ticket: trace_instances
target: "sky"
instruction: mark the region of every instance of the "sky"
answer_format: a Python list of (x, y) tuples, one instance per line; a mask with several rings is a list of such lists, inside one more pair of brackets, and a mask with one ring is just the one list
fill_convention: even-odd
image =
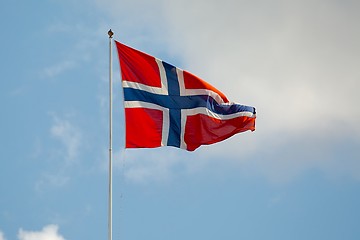
[(153, 149), (124, 150), (124, 121), (119, 68), (115, 50), (113, 60), (114, 108), (113, 240), (160, 239), (256, 239), (360, 239), (360, 114), (358, 90), (360, 86), (360, 2), (353, 0), (286, 1), (198, 0), (49, 0), (45, 1), (3, 0), (0, 9), (1, 42), (0, 119), (0, 240), (42, 240), (107, 239), (108, 169), (108, 112), (109, 42), (107, 31), (112, 28), (115, 39), (195, 74), (221, 90), (230, 100), (257, 108), (256, 131), (238, 134), (220, 143), (201, 147), (194, 152), (168, 147)]

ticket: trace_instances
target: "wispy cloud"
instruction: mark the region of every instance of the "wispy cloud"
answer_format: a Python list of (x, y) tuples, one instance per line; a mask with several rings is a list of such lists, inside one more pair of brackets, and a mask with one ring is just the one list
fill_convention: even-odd
[(76, 62), (72, 60), (65, 60), (48, 67), (47, 67), (41, 71), (43, 76), (52, 78), (57, 76), (63, 73), (76, 67)]
[[(145, 184), (151, 182), (168, 182), (172, 180), (174, 176), (173, 174), (173, 170), (178, 164), (181, 158), (182, 154), (178, 155), (181, 150), (168, 148), (166, 149), (147, 149), (141, 150), (129, 151), (124, 154), (121, 154), (120, 159), (117, 164), (117, 166), (123, 168), (123, 174), (126, 180), (132, 182), (141, 184)], [(122, 161), (122, 166), (119, 165)]]
[[(100, 23), (96, 26), (89, 27), (85, 24), (68, 22), (64, 21), (60, 21), (49, 25), (47, 31), (50, 37), (76, 36), (76, 41), (67, 42), (67, 51), (59, 53), (55, 51), (57, 55), (54, 55), (58, 58), (51, 60), (50, 58), (50, 62), (40, 70), (40, 76), (47, 78), (54, 78), (69, 71), (73, 71), (85, 64), (86, 64), (90, 61), (97, 61), (96, 67), (104, 63), (103, 59), (98, 57), (98, 51), (102, 50), (99, 44), (103, 44), (103, 37), (107, 35), (104, 29), (108, 28)], [(102, 66), (98, 68), (102, 70)]]
[[(162, 12), (154, 19), (147, 15), (148, 9), (139, 10), (143, 19), (137, 19), (150, 28), (154, 22), (168, 30), (160, 35), (170, 43), (171, 49), (165, 49), (182, 57), (188, 67), (223, 90), (233, 100), (259, 107), (259, 118), (263, 117), (267, 120), (261, 124), (274, 131), (285, 129), (296, 134), (312, 127), (314, 121), (321, 121), (324, 117), (328, 119), (341, 119), (359, 131), (360, 112), (354, 105), (360, 98), (355, 89), (359, 88), (359, 76), (356, 64), (359, 60), (360, 47), (356, 43), (360, 41), (360, 33), (358, 25), (360, 18), (354, 10), (360, 6), (358, 2), (321, 1), (313, 2), (308, 1), (276, 2), (259, 1), (247, 4), (230, 0), (223, 1), (187, 0), (181, 2), (154, 0), (152, 5), (143, 0), (125, 2), (127, 9), (142, 4), (147, 4), (154, 11)], [(123, 3), (119, 4), (115, 1), (108, 0), (111, 11), (117, 18), (119, 12), (124, 11)], [(352, 114), (352, 118), (345, 118), (333, 109), (339, 109)], [(336, 123), (332, 121), (327, 128), (333, 128)], [(317, 17), (320, 10), (322, 18)], [(164, 7), (167, 11), (159, 11)]]
[(45, 187), (49, 186), (54, 187), (60, 187), (64, 186), (70, 181), (70, 177), (65, 175), (64, 174), (61, 170), (60, 172), (49, 174), (50, 173), (44, 174), (42, 175), (41, 179), (36, 182), (35, 185), (35, 190), (39, 192), (43, 191)]
[(72, 118), (67, 115), (61, 116), (51, 112), (52, 124), (49, 130), (50, 136), (54, 141), (55, 144), (49, 149), (43, 149), (40, 140), (35, 143), (33, 157), (38, 158), (46, 156), (49, 161), (55, 161), (57, 167), (54, 169), (48, 169), (40, 175), (40, 177), (35, 184), (35, 189), (40, 192), (49, 186), (54, 187), (62, 187), (69, 183), (71, 178), (69, 174), (77, 165), (81, 161), (80, 154), (81, 148), (84, 144), (82, 130), (69, 120)]
[[(62, 235), (58, 233), (58, 229), (59, 229), (58, 225), (53, 224), (49, 224), (51, 225), (44, 226), (42, 230), (38, 231), (30, 231), (24, 230), (20, 227), (18, 234), (18, 239), (21, 240), (65, 240), (65, 239)], [(0, 240), (6, 240), (2, 231), (0, 231)]]
[(0, 229), (0, 240), (6, 240), (2, 231)]
[[(341, 2), (337, 1), (277, 1), (269, 3), (263, 0), (246, 3), (232, 0), (218, 1), (195, 0), (171, 1), (154, 0), (150, 2), (143, 0), (125, 1), (120, 4), (113, 0), (107, 0), (108, 4), (98, 1), (100, 6), (107, 9), (119, 22), (118, 26), (127, 27), (119, 13), (129, 22), (140, 21), (142, 26), (146, 26), (147, 39), (143, 39), (141, 33), (131, 34), (137, 38), (130, 41), (136, 45), (145, 40), (142, 51), (151, 50), (175, 55), (185, 63), (182, 67), (205, 79), (219, 88), (232, 100), (257, 107), (258, 112), (257, 129), (249, 144), (242, 141), (248, 141), (248, 136), (236, 136), (226, 142), (232, 147), (226, 151), (221, 147), (216, 148), (214, 155), (238, 161), (241, 167), (244, 162), (242, 156), (246, 151), (246, 157), (258, 165), (251, 165), (257, 170), (277, 181), (287, 181), (298, 176), (309, 169), (316, 169), (333, 174), (342, 172), (341, 175), (360, 176), (360, 170), (357, 166), (356, 160), (360, 154), (357, 140), (360, 135), (360, 109), (355, 104), (360, 101), (360, 96), (357, 92), (360, 86), (358, 68), (357, 64), (360, 60), (360, 32), (359, 28), (360, 16), (356, 11), (360, 6), (356, 1)], [(133, 165), (127, 174), (134, 179), (152, 175), (148, 169)], [(156, 170), (170, 168), (171, 163), (165, 161)], [(340, 144), (336, 139), (346, 140), (349, 144)], [(156, 41), (164, 43), (160, 51)], [(149, 7), (142, 9), (135, 7), (144, 4)], [(151, 34), (162, 36), (161, 41)], [(346, 159), (338, 156), (342, 154), (346, 154)], [(140, 157), (149, 160), (148, 155)], [(150, 15), (145, 12), (159, 13)], [(132, 9), (126, 14), (125, 10)], [(349, 150), (347, 146), (354, 146)]]
[(79, 128), (78, 128), (74, 125), (68, 120), (60, 117), (54, 114), (53, 115), (53, 124), (50, 129), (50, 132), (52, 136), (61, 142), (65, 150), (63, 151), (63, 155), (67, 163), (71, 163), (72, 162), (77, 158), (81, 144), (82, 140), (82, 134)]
[(19, 240), (65, 240), (65, 238), (58, 233), (58, 228), (60, 228), (56, 225), (46, 225), (42, 230), (38, 231), (28, 231), (21, 229), (19, 231), (18, 236)]

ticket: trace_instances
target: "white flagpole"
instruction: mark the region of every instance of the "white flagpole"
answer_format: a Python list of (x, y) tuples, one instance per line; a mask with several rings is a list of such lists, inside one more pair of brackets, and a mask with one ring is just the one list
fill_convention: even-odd
[(109, 40), (109, 181), (108, 212), (108, 240), (112, 240), (112, 91), (112, 41), (113, 31), (112, 33), (111, 28), (108, 32)]

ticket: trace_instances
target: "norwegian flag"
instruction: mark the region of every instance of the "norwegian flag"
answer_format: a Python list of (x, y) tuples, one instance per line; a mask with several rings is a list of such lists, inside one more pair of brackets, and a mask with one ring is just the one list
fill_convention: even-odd
[(190, 73), (175, 67), (154, 57), (115, 41), (119, 57), (124, 95), (124, 99), (126, 130), (126, 148), (152, 148), (164, 146), (172, 146), (192, 151), (201, 146), (218, 142), (230, 137), (235, 134), (249, 130), (254, 131), (256, 114), (254, 107), (245, 106), (230, 102), (225, 95), (205, 81)]

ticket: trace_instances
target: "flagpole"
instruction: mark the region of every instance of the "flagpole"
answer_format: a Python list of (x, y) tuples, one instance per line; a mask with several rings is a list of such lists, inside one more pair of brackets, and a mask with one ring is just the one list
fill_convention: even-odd
[(112, 240), (112, 91), (112, 39), (113, 33), (111, 29), (108, 31), (109, 41), (109, 186), (108, 207), (108, 240)]

